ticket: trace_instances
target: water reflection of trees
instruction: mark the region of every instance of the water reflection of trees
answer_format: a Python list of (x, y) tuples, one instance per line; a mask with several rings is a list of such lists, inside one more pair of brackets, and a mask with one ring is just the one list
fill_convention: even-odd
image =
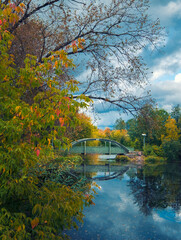
[(137, 174), (131, 178), (129, 182), (129, 186), (134, 197), (134, 201), (137, 205), (142, 213), (146, 215), (152, 214), (151, 213), (154, 208), (163, 209), (167, 207), (172, 207), (176, 212), (180, 210), (181, 206), (181, 165), (176, 163), (172, 164), (145, 166), (144, 168), (138, 169)]

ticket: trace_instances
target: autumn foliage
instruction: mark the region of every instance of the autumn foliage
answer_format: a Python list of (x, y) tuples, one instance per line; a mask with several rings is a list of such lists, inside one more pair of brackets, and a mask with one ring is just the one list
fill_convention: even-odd
[(178, 141), (179, 139), (179, 133), (180, 133), (179, 129), (178, 129), (176, 124), (176, 120), (172, 118), (171, 119), (170, 115), (166, 122), (165, 126), (166, 130), (164, 135), (161, 136), (163, 142), (164, 141)]
[[(1, 84), (0, 93), (0, 109), (1, 107), (0, 120), (0, 239), (62, 239), (62, 230), (76, 225), (74, 219), (82, 220), (82, 206), (87, 203), (87, 198), (79, 188), (74, 189), (68, 186), (47, 177), (47, 165), (50, 170), (56, 156), (57, 168), (61, 171), (63, 158), (59, 160), (52, 147), (52, 140), (55, 148), (68, 148), (70, 140), (64, 136), (67, 126), (74, 128), (77, 122), (75, 115), (79, 107), (86, 107), (88, 99), (81, 95), (78, 102), (73, 99), (73, 93), (78, 90), (76, 81), (72, 79), (63, 83), (60, 78), (63, 68), (74, 68), (72, 60), (67, 57), (67, 53), (63, 50), (54, 52), (48, 58), (44, 58), (41, 63), (37, 64), (36, 57), (29, 55), (25, 58), (24, 67), (17, 68), (14, 62), (14, 56), (8, 53), (12, 43), (13, 37), (9, 30), (19, 19), (24, 10), (24, 4), (17, 6), (13, 3), (9, 2), (6, 6), (0, 3), (0, 77)], [(69, 47), (79, 46), (82, 40), (80, 39)], [(70, 158), (66, 160), (70, 168), (74, 160)]]

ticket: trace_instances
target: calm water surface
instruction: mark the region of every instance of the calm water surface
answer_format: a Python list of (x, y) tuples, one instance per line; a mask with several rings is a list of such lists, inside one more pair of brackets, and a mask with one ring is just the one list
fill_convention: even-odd
[[(74, 240), (147, 240), (181, 240), (181, 166), (179, 163), (165, 164), (159, 164), (152, 164), (142, 167), (137, 167), (129, 166), (129, 169), (124, 173), (119, 175), (121, 172), (121, 167), (125, 170), (125, 166), (120, 166), (112, 172), (111, 168), (97, 167), (93, 168), (88, 166), (84, 170), (84, 174), (95, 179), (94, 181), (102, 188), (97, 190), (97, 194), (94, 200), (95, 204), (85, 208), (84, 211), (84, 224), (79, 224), (79, 230), (69, 230), (68, 235)], [(88, 164), (104, 165), (106, 161), (97, 157), (96, 158), (88, 161)], [(114, 161), (110, 163), (114, 165)]]

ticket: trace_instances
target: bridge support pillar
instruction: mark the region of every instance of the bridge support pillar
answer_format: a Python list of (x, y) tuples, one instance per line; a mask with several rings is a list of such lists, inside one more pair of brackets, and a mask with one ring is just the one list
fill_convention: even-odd
[(86, 175), (86, 164), (84, 162), (83, 167), (83, 171), (85, 177)]
[(111, 142), (109, 142), (109, 155), (111, 155)]
[(86, 155), (86, 141), (84, 141), (84, 155)]

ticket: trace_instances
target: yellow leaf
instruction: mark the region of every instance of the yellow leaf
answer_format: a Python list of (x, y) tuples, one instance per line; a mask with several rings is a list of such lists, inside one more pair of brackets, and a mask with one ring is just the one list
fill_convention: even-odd
[(15, 10), (18, 14), (21, 10), (21, 8), (20, 7), (16, 7)]
[(18, 111), (21, 107), (20, 106), (16, 106), (15, 111), (18, 112)]
[(52, 140), (48, 139), (48, 143), (50, 146), (51, 141)]
[(20, 3), (20, 7), (25, 7), (25, 4), (24, 3)]
[(51, 119), (54, 120), (54, 115), (51, 115)]

